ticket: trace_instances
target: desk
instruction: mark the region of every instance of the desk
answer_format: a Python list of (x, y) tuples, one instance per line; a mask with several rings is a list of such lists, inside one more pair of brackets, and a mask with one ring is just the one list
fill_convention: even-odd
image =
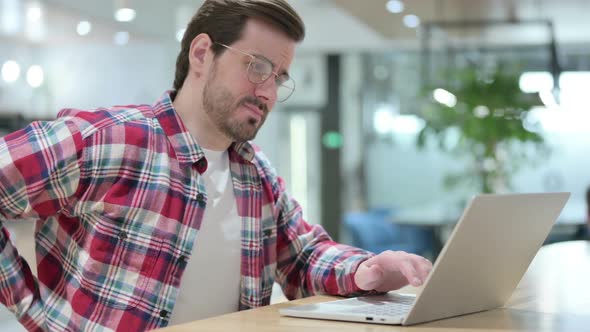
[(212, 318), (158, 330), (164, 332), (213, 331), (273, 332), (300, 331), (328, 332), (333, 331), (341, 332), (356, 331), (376, 332), (409, 331), (428, 331), (432, 332), (467, 331), (557, 331), (561, 332), (590, 330), (590, 284), (587, 279), (590, 274), (590, 242), (582, 241), (556, 243), (543, 247), (540, 251), (510, 299), (504, 308), (407, 327), (358, 323), (353, 323), (284, 317), (279, 315), (278, 308), (307, 303), (313, 303), (335, 299), (337, 297), (317, 296)]

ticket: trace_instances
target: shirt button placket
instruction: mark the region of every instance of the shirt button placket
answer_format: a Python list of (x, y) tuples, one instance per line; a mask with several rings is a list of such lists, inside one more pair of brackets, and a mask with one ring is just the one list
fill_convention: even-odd
[(206, 171), (208, 167), (208, 163), (206, 159), (204, 158), (200, 158), (195, 164), (197, 171), (201, 174), (202, 174)]
[(178, 262), (180, 264), (182, 264), (186, 262), (187, 258), (187, 257), (183, 255), (179, 257)]

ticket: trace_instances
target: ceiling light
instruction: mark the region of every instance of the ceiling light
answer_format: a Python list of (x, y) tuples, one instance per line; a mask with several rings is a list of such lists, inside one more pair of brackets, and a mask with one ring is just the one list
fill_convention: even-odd
[(406, 27), (411, 28), (417, 28), (420, 24), (420, 20), (418, 16), (410, 14), (411, 15), (405, 15), (403, 19), (403, 21)]
[(128, 8), (119, 8), (115, 13), (115, 19), (120, 22), (129, 22), (135, 19), (136, 13), (134, 9)]
[(130, 37), (130, 36), (129, 32), (125, 31), (119, 31), (121, 32), (116, 32), (113, 38), (113, 40), (116, 45), (123, 46), (128, 44)]
[(88, 35), (90, 32), (92, 28), (92, 26), (90, 22), (86, 21), (80, 21), (77, 26), (76, 30), (78, 34), (78, 35), (83, 36)]
[(404, 3), (398, 0), (390, 0), (386, 3), (386, 7), (388, 11), (395, 14), (400, 13), (404, 11)]
[(43, 84), (44, 80), (44, 73), (42, 67), (38, 65), (32, 65), (28, 70), (26, 76), (27, 83), (33, 88), (37, 88), (39, 87)]
[(25, 3), (25, 24), (24, 29), (25, 35), (29, 40), (34, 41), (42, 41), (45, 37), (47, 33), (46, 19), (43, 6), (41, 2), (37, 1), (32, 1)]
[(19, 65), (16, 61), (10, 60), (4, 63), (1, 70), (2, 77), (4, 81), (8, 83), (12, 83), (14, 82), (19, 78), (20, 74), (20, 67)]

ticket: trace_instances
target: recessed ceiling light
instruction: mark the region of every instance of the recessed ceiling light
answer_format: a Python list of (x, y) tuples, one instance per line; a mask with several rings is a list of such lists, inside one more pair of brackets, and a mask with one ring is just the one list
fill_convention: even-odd
[(78, 34), (78, 35), (83, 36), (87, 35), (91, 32), (92, 26), (90, 22), (86, 21), (80, 21), (77, 26), (76, 30)]
[(32, 88), (36, 88), (40, 87), (43, 84), (44, 80), (44, 73), (42, 67), (38, 65), (33, 65), (28, 69), (26, 77), (27, 82)]
[(47, 33), (47, 28), (46, 23), (45, 10), (42, 3), (38, 1), (29, 1), (24, 3), (25, 12), (24, 33), (26, 38), (32, 41), (42, 41)]
[(389, 12), (394, 13), (400, 13), (404, 11), (404, 3), (398, 0), (390, 0), (386, 3), (386, 7)]
[(420, 24), (420, 20), (418, 16), (409, 14), (411, 15), (405, 15), (403, 19), (403, 21), (406, 27), (411, 28), (417, 28)]
[(7, 60), (3, 65), (1, 71), (2, 77), (4, 81), (8, 83), (12, 83), (14, 82), (19, 78), (20, 74), (20, 68), (19, 64), (15, 61), (11, 60)]
[(136, 16), (136, 13), (134, 9), (128, 8), (119, 8), (115, 13), (115, 19), (120, 22), (129, 22), (134, 20)]

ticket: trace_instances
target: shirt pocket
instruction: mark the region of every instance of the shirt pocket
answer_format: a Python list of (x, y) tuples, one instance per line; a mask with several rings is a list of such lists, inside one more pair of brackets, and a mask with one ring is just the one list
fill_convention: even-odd
[(154, 273), (161, 250), (163, 244), (153, 234), (154, 230), (149, 223), (131, 222), (121, 219), (111, 219), (102, 215), (98, 216), (94, 215), (88, 218), (89, 230), (84, 252), (79, 262), (81, 268), (80, 291), (91, 301), (116, 309), (128, 309), (137, 306), (145, 296), (147, 286)]

